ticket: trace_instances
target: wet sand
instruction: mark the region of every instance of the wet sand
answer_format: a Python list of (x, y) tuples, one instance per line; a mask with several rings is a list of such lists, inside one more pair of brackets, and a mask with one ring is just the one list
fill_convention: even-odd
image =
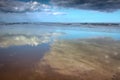
[(59, 41), (59, 40), (54, 43), (51, 48), (51, 51), (45, 55), (36, 68), (36, 74), (37, 72), (40, 76), (41, 75), (42, 80), (120, 80), (120, 42), (110, 38), (90, 38), (92, 39), (87, 39), (69, 40), (65, 40)]
[(96, 27), (91, 25), (92, 26), (87, 27), (81, 26), (82, 27), (71, 25), (73, 26), (68, 27), (62, 26), (48, 26), (44, 25), (26, 24), (22, 25), (16, 24), (14, 25), (3, 25), (0, 29), (0, 80), (120, 80), (120, 31), (119, 27), (110, 27), (108, 30), (108, 27), (101, 27), (101, 26), (97, 28)]

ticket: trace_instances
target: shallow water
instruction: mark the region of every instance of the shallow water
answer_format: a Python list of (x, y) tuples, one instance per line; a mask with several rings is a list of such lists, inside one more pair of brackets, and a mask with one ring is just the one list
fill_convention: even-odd
[[(102, 60), (101, 56), (104, 54), (105, 58), (109, 58), (108, 54), (110, 49), (114, 49), (113, 51), (115, 52), (111, 59), (115, 64), (112, 63), (112, 65), (116, 65), (116, 66), (111, 67), (115, 67), (120, 68), (117, 64), (120, 62), (119, 57), (114, 56), (117, 55), (117, 56), (120, 54), (119, 50), (120, 48), (118, 45), (120, 44), (119, 39), (120, 41), (120, 28), (113, 28), (115, 27), (110, 28), (102, 27), (103, 28), (97, 27), (98, 26), (92, 28), (92, 27), (73, 26), (67, 27), (69, 26), (50, 26), (46, 25), (30, 24), (16, 24), (12, 25), (0, 25), (0, 80), (9, 80), (7, 79), (14, 80), (41, 80), (39, 79), (46, 80), (51, 80), (55, 79), (60, 80), (71, 80), (68, 78), (73, 78), (74, 80), (74, 77), (70, 76), (71, 72), (72, 71), (69, 71), (69, 65), (74, 67), (72, 68), (78, 68), (76, 67), (77, 65), (76, 64), (81, 64), (81, 62), (73, 61), (76, 66), (70, 65), (73, 64), (68, 62), (68, 65), (65, 64), (64, 66), (61, 66), (64, 63), (71, 58), (67, 56), (64, 53), (70, 54), (72, 51), (68, 52), (64, 52), (70, 49), (74, 52), (76, 53), (80, 53), (80, 51), (82, 51), (86, 53), (88, 56), (82, 56), (82, 57), (86, 57), (83, 59), (89, 60), (93, 60), (86, 58), (90, 55), (90, 54), (87, 54), (87, 53), (91, 53), (89, 51), (92, 53), (96, 53), (97, 51), (95, 52), (90, 49), (98, 49), (98, 52), (103, 52), (103, 54), (102, 55), (97, 54), (93, 54), (97, 59), (98, 55), (101, 59), (98, 60), (100, 60), (99, 62), (103, 63), (102, 66), (105, 63), (101, 61)], [(58, 63), (56, 58), (54, 61), (55, 57), (50, 55), (47, 56), (46, 54), (50, 53), (55, 51), (55, 53), (62, 53), (64, 54), (59, 56), (65, 56), (67, 60), (61, 60), (64, 62), (59, 64)], [(56, 65), (61, 65), (59, 66), (63, 67), (67, 69), (68, 67), (68, 71), (64, 72), (65, 74), (63, 74), (62, 70), (60, 71), (54, 71), (54, 68), (62, 69)], [(58, 55), (55, 54), (58, 59), (58, 61), (62, 59), (64, 59), (62, 57), (58, 57)], [(80, 78), (77, 76), (76, 80), (84, 80), (84, 78)], [(78, 47), (82, 50), (76, 52)], [(43, 69), (43, 73), (47, 71), (48, 72), (44, 74), (43, 78), (42, 71)], [(63, 44), (66, 45), (62, 47), (59, 46)], [(78, 56), (78, 54), (76, 55), (72, 54), (71, 56)], [(84, 46), (82, 47), (77, 45), (77, 44), (82, 45)], [(90, 78), (89, 80), (96, 80), (91, 78)], [(37, 67), (37, 74), (36, 71), (36, 65)], [(56, 76), (55, 77), (57, 78), (50, 78), (52, 77)], [(86, 49), (83, 49), (85, 45)], [(49, 61), (49, 57), (53, 59), (51, 59)], [(60, 43), (59, 42), (59, 41), (64, 41)], [(81, 56), (80, 57), (74, 57), (76, 58), (80, 58)], [(107, 47), (110, 46), (113, 45), (112, 47)], [(68, 49), (67, 47), (64, 47), (68, 45)], [(41, 68), (38, 68), (38, 64), (39, 66)], [(69, 77), (68, 75), (65, 75), (69, 73)], [(74, 47), (69, 47), (69, 46), (73, 46)], [(100, 45), (101, 46), (103, 47), (101, 49)], [(114, 59), (118, 59), (119, 60), (114, 60)], [(82, 43), (80, 42), (78, 41), (82, 41)], [(86, 65), (85, 63), (86, 67), (87, 67), (87, 63)], [(109, 70), (113, 70), (115, 69), (111, 69)], [(62, 76), (61, 78), (58, 76)], [(110, 55), (112, 55), (111, 52)], [(94, 64), (96, 64), (95, 61)], [(88, 67), (92, 67), (90, 66), (88, 66)], [(108, 53), (107, 51), (108, 48)], [(94, 63), (89, 63), (92, 64)]]

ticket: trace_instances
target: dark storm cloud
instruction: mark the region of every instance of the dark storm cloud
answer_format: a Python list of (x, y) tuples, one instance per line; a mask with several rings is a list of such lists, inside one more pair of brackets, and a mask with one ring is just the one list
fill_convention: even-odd
[(50, 7), (44, 4), (42, 4), (36, 1), (29, 1), (27, 2), (15, 0), (0, 0), (0, 11), (3, 12), (26, 12), (30, 11), (28, 12), (33, 11), (41, 11), (41, 10), (49, 8)]
[(120, 0), (51, 0), (51, 3), (58, 6), (67, 7), (73, 8), (84, 9), (89, 9), (101, 11), (114, 11), (120, 9)]
[(114, 11), (120, 9), (120, 0), (50, 0), (52, 1), (48, 0), (0, 0), (0, 11), (3, 12), (11, 12), (15, 13), (24, 12), (41, 11), (43, 10), (47, 9), (45, 10), (51, 9), (49, 8), (51, 7), (46, 4), (42, 4), (45, 3), (49, 3), (49, 2), (53, 4), (53, 6), (56, 5), (56, 6), (60, 6), (68, 8), (72, 8), (83, 9), (91, 10), (104, 11), (109, 12)]

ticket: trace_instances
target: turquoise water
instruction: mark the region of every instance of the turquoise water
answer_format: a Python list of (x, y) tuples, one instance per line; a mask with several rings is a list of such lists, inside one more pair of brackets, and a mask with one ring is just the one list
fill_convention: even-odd
[(67, 25), (67, 27), (63, 26), (52, 26), (44, 25), (30, 24), (26, 24), (20, 25), (14, 24), (16, 25), (0, 25), (0, 36), (8, 36), (8, 37), (13, 35), (14, 36), (18, 36), (16, 35), (21, 36), (19, 35), (24, 36), (28, 36), (37, 37), (39, 39), (49, 39), (50, 42), (52, 38), (52, 40), (53, 40), (57, 38), (62, 39), (74, 39), (85, 38), (89, 38), (108, 37), (118, 40), (120, 40), (120, 28), (113, 27), (108, 28), (108, 26), (104, 28), (103, 26), (102, 29), (99, 25), (99, 27), (93, 27), (93, 28), (78, 26), (80, 27), (76, 26), (72, 26), (68, 27)]
[(113, 32), (101, 32), (97, 31), (99, 32), (91, 31), (81, 31), (77, 30), (79, 31), (71, 30), (63, 30), (62, 32), (66, 33), (64, 35), (59, 38), (64, 39), (78, 39), (91, 38), (98, 38), (107, 37), (112, 38), (116, 40), (120, 40), (120, 33), (116, 32), (117, 33)]

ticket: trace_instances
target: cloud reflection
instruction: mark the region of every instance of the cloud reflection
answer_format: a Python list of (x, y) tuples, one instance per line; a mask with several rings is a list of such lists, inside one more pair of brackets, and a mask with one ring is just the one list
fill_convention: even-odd
[(58, 36), (62, 35), (62, 33), (56, 33), (58, 32), (54, 33), (49, 33), (37, 35), (32, 35), (18, 34), (9, 34), (5, 35), (7, 34), (0, 36), (0, 47), (2, 48), (6, 48), (12, 46), (21, 46), (26, 45), (33, 46), (37, 46), (43, 43), (48, 43), (52, 41), (54, 40), (52, 39), (56, 40)]

